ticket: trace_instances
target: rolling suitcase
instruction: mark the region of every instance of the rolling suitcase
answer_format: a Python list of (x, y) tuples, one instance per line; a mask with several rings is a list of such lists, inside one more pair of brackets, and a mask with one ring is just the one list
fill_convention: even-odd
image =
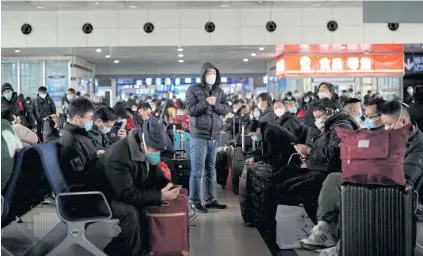
[(392, 186), (377, 186), (343, 185), (341, 189), (341, 255), (346, 256), (409, 256), (413, 255), (415, 243), (416, 226), (414, 212), (415, 203), (416, 197), (412, 186), (406, 185), (406, 187)]
[(186, 152), (184, 149), (184, 145), (182, 142), (181, 147), (183, 148), (179, 150), (175, 150), (174, 158), (173, 160), (175, 171), (175, 177), (174, 182), (177, 184), (182, 186), (189, 191), (189, 185), (191, 169), (191, 161), (187, 156)]
[(176, 255), (181, 256), (185, 256), (189, 255), (189, 230), (188, 219), (189, 221), (187, 191), (181, 188), (181, 192), (176, 199), (170, 201), (166, 201), (160, 206), (156, 206), (148, 207), (146, 213), (149, 223), (150, 233), (150, 237), (149, 239), (151, 252), (156, 256), (171, 256)]
[(216, 159), (216, 167), (215, 165), (216, 173), (216, 180), (219, 185), (221, 185), (222, 189), (225, 189), (226, 187), (227, 180), (228, 174), (228, 157), (227, 150), (224, 150), (217, 152)]
[(232, 149), (231, 156), (232, 163), (231, 165), (232, 185), (232, 189), (234, 193), (238, 195), (239, 191), (239, 179), (242, 173), (242, 171), (244, 167), (244, 161), (248, 158), (252, 156), (252, 154), (251, 154), (254, 150), (254, 143), (253, 146), (253, 151), (251, 152), (246, 152), (245, 143), (245, 127), (243, 124), (241, 128), (242, 147), (240, 148), (236, 148)]
[(255, 213), (254, 208), (252, 202), (252, 191), (251, 172), (258, 171), (257, 165), (262, 163), (254, 163), (250, 165), (245, 165), (241, 176), (239, 182), (239, 195), (241, 214), (245, 224), (250, 225), (254, 223), (255, 219)]

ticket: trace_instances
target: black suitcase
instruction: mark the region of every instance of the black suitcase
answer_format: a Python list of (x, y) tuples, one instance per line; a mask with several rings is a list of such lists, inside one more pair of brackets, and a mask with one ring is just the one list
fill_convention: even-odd
[(231, 159), (232, 189), (234, 193), (238, 195), (239, 191), (239, 179), (242, 173), (242, 171), (244, 167), (244, 163), (246, 159), (253, 156), (252, 153), (253, 153), (255, 149), (254, 144), (253, 145), (252, 151), (248, 152), (246, 151), (245, 144), (245, 127), (243, 124), (241, 128), (242, 147), (233, 148), (231, 154)]
[(227, 179), (228, 175), (228, 154), (226, 150), (224, 150), (222, 151), (217, 152), (216, 159), (216, 163), (215, 167), (216, 171), (216, 180), (218, 184), (222, 186), (222, 190), (226, 188)]
[(176, 171), (175, 178), (174, 180), (175, 184), (183, 186), (183, 188), (187, 189), (189, 192), (189, 186), (191, 167), (191, 160), (186, 158), (184, 159), (174, 159), (174, 163), (175, 171)]
[(250, 165), (245, 165), (241, 176), (239, 182), (239, 195), (241, 214), (245, 224), (250, 225), (254, 225), (256, 217), (255, 215), (255, 211), (253, 203), (253, 187), (251, 177), (252, 173), (256, 172), (260, 172), (264, 165), (266, 165), (261, 162), (257, 163), (254, 163)]
[(415, 238), (415, 221), (414, 210), (416, 198), (413, 187), (408, 185), (404, 188), (398, 187), (343, 185), (341, 191), (341, 255), (346, 256), (410, 256), (414, 254)]

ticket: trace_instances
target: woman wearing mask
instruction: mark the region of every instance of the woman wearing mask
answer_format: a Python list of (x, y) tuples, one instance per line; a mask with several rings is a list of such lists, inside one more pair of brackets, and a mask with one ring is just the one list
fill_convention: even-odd
[(253, 120), (258, 120), (261, 114), (260, 110), (256, 107), (255, 108), (254, 106), (253, 111), (250, 112), (250, 119)]
[(9, 83), (4, 83), (1, 88), (2, 95), (1, 102), (1, 109), (9, 108), (15, 116), (19, 117), (22, 125), (27, 127), (31, 129), (35, 129), (36, 125), (31, 112), (30, 114), (30, 107), (28, 106), (23, 98), (20, 98), (13, 88)]
[(37, 144), (39, 140), (37, 134), (32, 131), (28, 128), (20, 124), (20, 118), (14, 115), (13, 114), (10, 109), (5, 108), (7, 109), (2, 109), (2, 116), (1, 118), (9, 121), (12, 125), (12, 127), (14, 131), (21, 141), (24, 147), (32, 145)]

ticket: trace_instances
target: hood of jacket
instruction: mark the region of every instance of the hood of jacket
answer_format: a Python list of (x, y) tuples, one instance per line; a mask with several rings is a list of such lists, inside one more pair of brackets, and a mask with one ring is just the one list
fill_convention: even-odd
[(216, 67), (214, 64), (206, 62), (206, 63), (203, 64), (200, 71), (201, 79), (202, 82), (201, 83), (202, 86), (207, 88), (206, 78), (206, 74), (208, 69), (215, 69), (216, 71), (216, 80), (214, 86), (213, 84), (213, 88), (220, 86), (221, 81), (221, 77), (220, 72)]
[(350, 115), (345, 112), (340, 112), (335, 114), (325, 121), (325, 131), (329, 131), (342, 122), (343, 124), (351, 126), (351, 129), (355, 130), (356, 129), (360, 128), (358, 125)]
[(141, 162), (145, 162), (146, 160), (145, 154), (141, 151), (140, 142), (141, 144), (141, 138), (139, 138), (140, 130), (141, 129), (134, 129), (132, 130), (131, 130), (128, 136), (127, 136), (130, 154), (131, 160)]
[(13, 92), (12, 95), (12, 97), (10, 101), (8, 100), (2, 95), (2, 99), (3, 99), (7, 102), (8, 102), (12, 103), (17, 101), (18, 97), (17, 92)]

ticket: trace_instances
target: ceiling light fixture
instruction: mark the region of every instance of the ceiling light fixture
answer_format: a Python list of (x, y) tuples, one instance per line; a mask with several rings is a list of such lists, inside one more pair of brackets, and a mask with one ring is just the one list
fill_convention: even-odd
[(252, 57), (256, 56), (256, 53), (251, 53), (251, 56), (254, 56)]
[(110, 55), (106, 55), (105, 58), (110, 58), (111, 56)]
[(259, 50), (262, 51), (265, 49), (263, 47), (259, 47)]
[(183, 63), (185, 61), (181, 59), (177, 61), (180, 63)]
[(46, 7), (42, 6), (39, 6), (36, 8), (40, 9), (44, 9)]
[(97, 52), (99, 53), (103, 51), (99, 48), (97, 48), (96, 51)]
[(178, 52), (182, 52), (183, 50), (183, 48), (178, 48), (177, 50)]
[(21, 51), (18, 49), (17, 49), (13, 52), (18, 53)]
[(118, 64), (119, 62), (119, 60), (114, 60), (114, 63)]
[(347, 48), (345, 46), (341, 46), (340, 49), (343, 50)]
[(182, 54), (178, 54), (178, 58), (179, 57), (181, 58), (185, 56)]
[(222, 4), (221, 7), (223, 8), (227, 8), (229, 6), (226, 4)]
[(100, 2), (95, 2), (95, 5), (98, 5), (99, 3)]
[(244, 62), (248, 62), (250, 60), (246, 58), (243, 59)]
[(134, 9), (138, 6), (132, 5), (128, 7), (132, 8), (130, 9)]

